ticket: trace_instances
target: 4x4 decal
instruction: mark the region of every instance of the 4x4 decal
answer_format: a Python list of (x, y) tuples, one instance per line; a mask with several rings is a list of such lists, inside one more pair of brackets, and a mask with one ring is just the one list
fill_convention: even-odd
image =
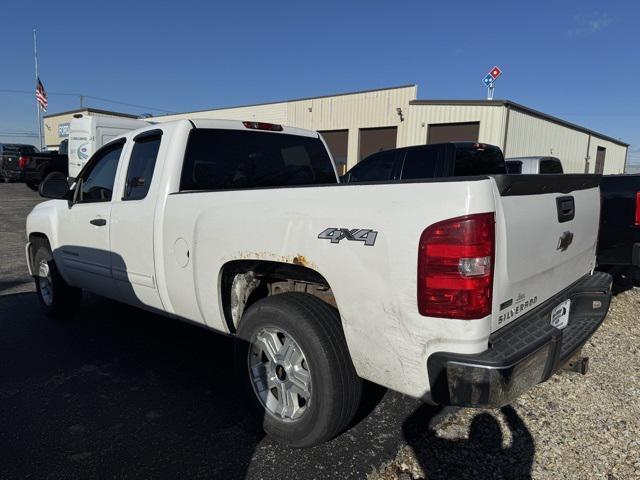
[(338, 243), (344, 239), (351, 241), (362, 241), (367, 246), (374, 246), (378, 232), (370, 229), (358, 229), (336, 228), (327, 228), (318, 235), (318, 239), (324, 239), (329, 240), (333, 243)]

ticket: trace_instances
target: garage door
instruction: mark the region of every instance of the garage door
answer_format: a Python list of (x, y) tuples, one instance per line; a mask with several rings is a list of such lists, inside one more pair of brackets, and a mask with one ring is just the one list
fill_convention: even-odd
[(359, 136), (359, 161), (373, 153), (394, 148), (396, 147), (397, 131), (397, 127), (386, 127), (384, 128), (378, 128), (360, 129)]
[(329, 131), (320, 131), (320, 132), (324, 139), (335, 162), (339, 175), (345, 174), (346, 170), (348, 150), (348, 130), (333, 130)]
[(427, 143), (430, 144), (457, 141), (467, 141), (478, 142), (480, 122), (467, 122), (465, 123), (431, 124), (429, 125)]

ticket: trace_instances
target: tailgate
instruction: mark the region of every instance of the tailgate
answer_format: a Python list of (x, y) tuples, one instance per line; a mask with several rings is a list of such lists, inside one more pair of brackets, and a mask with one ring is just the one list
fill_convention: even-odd
[(504, 175), (494, 177), (496, 188), (496, 243), (492, 325), (491, 332), (496, 331), (547, 300), (560, 291), (574, 283), (594, 268), (599, 224), (600, 200), (599, 184), (601, 177), (596, 175)]
[(2, 165), (3, 169), (8, 170), (19, 170), (18, 163), (18, 155), (16, 154), (7, 154), (2, 156)]

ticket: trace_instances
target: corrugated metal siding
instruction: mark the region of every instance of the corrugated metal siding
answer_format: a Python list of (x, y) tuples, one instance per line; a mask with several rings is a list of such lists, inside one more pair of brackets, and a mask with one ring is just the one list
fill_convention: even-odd
[[(154, 117), (153, 121), (161, 122), (187, 118), (258, 120), (314, 130), (348, 130), (348, 167), (355, 165), (359, 156), (359, 133), (361, 128), (386, 127), (397, 127), (397, 147), (426, 144), (428, 125), (433, 124), (471, 122), (480, 122), (478, 141), (503, 147), (507, 108), (503, 105), (454, 105), (450, 104), (430, 105), (409, 105), (410, 101), (416, 99), (417, 86), (409, 86), (372, 91), (251, 106), (247, 106)], [(584, 172), (589, 134), (515, 110), (510, 110), (506, 156), (552, 155), (561, 158), (566, 172)], [(606, 147), (605, 173), (623, 172), (626, 148), (592, 136), (589, 168), (592, 173), (595, 165), (595, 153), (598, 145)], [(397, 108), (402, 110), (404, 121), (400, 120)]]
[[(509, 157), (530, 156), (542, 156), (551, 155), (560, 159), (566, 173), (585, 173), (585, 159), (589, 142), (589, 134), (515, 110), (511, 110), (508, 129), (508, 136), (505, 156)], [(626, 154), (626, 148), (592, 135), (589, 150), (590, 158), (588, 168), (589, 173), (594, 173), (597, 145), (607, 148), (604, 174), (623, 173)]]
[(452, 105), (411, 105), (407, 119), (411, 126), (407, 131), (406, 137), (400, 139), (399, 144), (403, 146), (425, 144), (427, 140), (427, 132), (429, 124), (438, 124), (470, 122), (480, 122), (479, 142), (502, 146), (505, 108), (500, 106)]
[(622, 146), (609, 141), (592, 136), (589, 151), (589, 171), (594, 172), (595, 168), (597, 147), (602, 147), (606, 148), (605, 162), (604, 167), (604, 174), (611, 174), (624, 173), (625, 165), (625, 161), (627, 154), (627, 147)]
[[(348, 155), (348, 168), (356, 164), (358, 156), (358, 137), (360, 128), (398, 126), (398, 145), (402, 145), (399, 139), (406, 136), (403, 132), (407, 127), (406, 118), (410, 101), (415, 99), (417, 92), (416, 86), (382, 90), (268, 104), (163, 116), (153, 118), (153, 121), (164, 122), (178, 119), (193, 118), (251, 120), (256, 120), (315, 130), (349, 130)], [(401, 108), (406, 121), (401, 122), (396, 108)]]

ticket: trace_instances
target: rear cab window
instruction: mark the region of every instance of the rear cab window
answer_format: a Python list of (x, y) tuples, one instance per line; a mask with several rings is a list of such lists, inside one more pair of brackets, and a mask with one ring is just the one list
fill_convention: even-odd
[(522, 169), (523, 163), (522, 161), (507, 161), (506, 163), (507, 173), (512, 174), (520, 174), (522, 173)]
[(180, 186), (180, 191), (244, 189), (252, 188), (323, 184), (336, 184), (337, 180), (333, 165), (324, 145), (319, 138), (281, 133), (199, 128), (190, 132), (184, 160)]
[(455, 159), (454, 176), (471, 176), (497, 174), (507, 174), (504, 157), (501, 150), (497, 147), (481, 144), (471, 144), (468, 146), (457, 145)]
[(563, 169), (560, 161), (556, 159), (546, 159), (540, 161), (540, 165), (539, 172), (541, 174), (563, 174)]

